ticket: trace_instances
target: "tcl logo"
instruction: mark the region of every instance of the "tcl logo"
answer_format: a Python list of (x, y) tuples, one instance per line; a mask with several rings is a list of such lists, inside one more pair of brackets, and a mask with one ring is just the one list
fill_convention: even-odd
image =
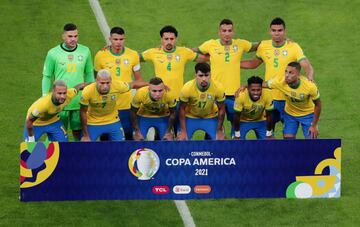
[(168, 194), (170, 192), (170, 188), (167, 186), (153, 186), (152, 188), (152, 192), (155, 194)]
[(191, 187), (187, 185), (177, 185), (173, 187), (173, 192), (176, 194), (189, 194), (191, 191)]

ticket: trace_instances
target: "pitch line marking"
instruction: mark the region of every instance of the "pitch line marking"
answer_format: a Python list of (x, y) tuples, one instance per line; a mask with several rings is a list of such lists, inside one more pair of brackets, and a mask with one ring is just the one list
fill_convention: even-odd
[[(90, 5), (95, 16), (99, 27), (107, 44), (111, 44), (107, 38), (109, 33), (110, 33), (110, 29), (98, 0), (89, 0)], [(196, 227), (196, 226), (186, 203), (186, 201), (182, 200), (174, 200), (174, 202), (181, 217), (183, 221), (185, 227)]]

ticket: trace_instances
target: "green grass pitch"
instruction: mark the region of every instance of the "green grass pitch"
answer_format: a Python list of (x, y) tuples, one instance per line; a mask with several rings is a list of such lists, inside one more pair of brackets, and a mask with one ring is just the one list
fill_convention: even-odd
[[(225, 17), (234, 20), (236, 36), (252, 41), (269, 39), (268, 27), (272, 18), (279, 16), (286, 20), (288, 37), (299, 43), (314, 67), (316, 81), (320, 89), (323, 108), (319, 126), (321, 138), (342, 138), (342, 197), (338, 199), (320, 199), (302, 200), (266, 199), (190, 200), (188, 205), (197, 226), (240, 226), (244, 225), (259, 226), (354, 226), (360, 222), (359, 214), (360, 199), (359, 186), (360, 140), (359, 75), (360, 69), (358, 61), (360, 57), (359, 45), (360, 31), (358, 27), (360, 19), (357, 15), (360, 7), (357, 1), (308, 1), (273, 1), (200, 0), (190, 1), (161, 0), (145, 1), (104, 0), (100, 2), (110, 27), (117, 25), (124, 27), (127, 34), (127, 46), (140, 51), (160, 44), (159, 29), (166, 24), (173, 24), (179, 31), (178, 42), (180, 46), (196, 47), (206, 40), (217, 37), (218, 22)], [(19, 144), (22, 140), (23, 126), (26, 111), (30, 104), (41, 95), (42, 65), (48, 50), (61, 42), (62, 26), (69, 21), (78, 24), (80, 35), (79, 42), (90, 47), (93, 56), (105, 43), (87, 0), (75, 1), (1, 0), (0, 9), (1, 47), (0, 58), (1, 71), (0, 96), (1, 103), (0, 118), (1, 123), (0, 156), (0, 226), (11, 226), (32, 225), (97, 226), (183, 226), (182, 221), (172, 201), (92, 201), (19, 203)], [(262, 66), (257, 70), (242, 70), (242, 81), (254, 74), (262, 75), (264, 70)], [(145, 79), (154, 75), (151, 63), (144, 63), (141, 68)], [(186, 81), (193, 77), (193, 63), (189, 63), (186, 68)], [(253, 54), (246, 54), (244, 58), (252, 58)]]

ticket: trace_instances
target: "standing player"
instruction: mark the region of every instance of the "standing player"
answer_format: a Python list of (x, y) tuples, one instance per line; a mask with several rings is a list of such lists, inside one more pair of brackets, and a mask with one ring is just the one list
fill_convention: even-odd
[(197, 48), (197, 52), (210, 55), (211, 70), (212, 78), (223, 85), (225, 89), (226, 99), (225, 101), (227, 118), (232, 124), (233, 118), (233, 109), (235, 97), (234, 96), (235, 91), (240, 87), (240, 62), (244, 53), (256, 50), (258, 43), (253, 44), (246, 40), (240, 39), (233, 39), (234, 31), (233, 22), (229, 19), (223, 19), (220, 23), (218, 33), (220, 39), (212, 39), (205, 42)]
[[(83, 82), (93, 82), (94, 80), (92, 60), (89, 48), (78, 43), (78, 34), (77, 25), (69, 23), (64, 26), (64, 30), (62, 37), (64, 42), (50, 50), (47, 55), (44, 64), (42, 84), (42, 92), (45, 96), (50, 90), (52, 82), (53, 76), (55, 80), (64, 80), (69, 88), (72, 88), (76, 85)], [(81, 127), (79, 110), (80, 108), (79, 102), (81, 94), (79, 93), (65, 108), (60, 114), (60, 117), (63, 122), (66, 130), (69, 124), (75, 140), (80, 140)]]
[(111, 141), (120, 140), (124, 140), (124, 136), (121, 124), (118, 115), (116, 104), (120, 94), (127, 92), (132, 88), (137, 88), (148, 85), (147, 83), (139, 81), (128, 83), (121, 81), (115, 81), (112, 83), (111, 75), (109, 71), (105, 69), (101, 69), (97, 74), (96, 82), (89, 85), (85, 88), (82, 94), (80, 104), (81, 104), (80, 113), (81, 121), (83, 129), (83, 135), (81, 139), (83, 141), (94, 141), (103, 134), (108, 134)]
[[(201, 54), (198, 54), (189, 48), (176, 46), (178, 31), (172, 25), (168, 25), (163, 27), (160, 31), (161, 42), (161, 46), (157, 48), (152, 48), (145, 51), (140, 55), (141, 61), (151, 61), (154, 66), (155, 75), (161, 78), (166, 86), (170, 89), (169, 94), (179, 100), (180, 90), (184, 84), (184, 72), (186, 63), (190, 61), (198, 61), (206, 62), (209, 58)], [(174, 124), (176, 134), (177, 123)]]
[(318, 126), (317, 126), (321, 111), (320, 95), (316, 85), (305, 77), (304, 76), (300, 76), (301, 66), (298, 62), (290, 62), (286, 68), (285, 73), (285, 78), (280, 81), (275, 78), (272, 79), (267, 82), (266, 86), (273, 89), (277, 89), (285, 95), (284, 127), (283, 134), (284, 139), (295, 139), (298, 129), (300, 123), (305, 138), (317, 138), (318, 134)]
[[(139, 56), (137, 52), (129, 48), (125, 47), (125, 31), (120, 27), (113, 27), (110, 32), (110, 36), (109, 39), (111, 43), (110, 47), (103, 50), (98, 51), (95, 57), (94, 63), (95, 67), (95, 73), (102, 69), (106, 69), (110, 71), (112, 79), (112, 81), (121, 81), (129, 83), (133, 81), (132, 74), (134, 77), (135, 81), (142, 81), (140, 70), (140, 65)], [(117, 102), (117, 106), (118, 114), (123, 126), (126, 140), (131, 140), (133, 131), (131, 124), (130, 115), (130, 105), (132, 97), (131, 91), (125, 92), (127, 93), (120, 94)]]
[(134, 140), (144, 140), (144, 137), (151, 126), (158, 130), (160, 138), (162, 138), (165, 140), (173, 140), (174, 135), (173, 132), (173, 127), (176, 116), (175, 110), (176, 106), (176, 101), (175, 97), (171, 97), (165, 89), (163, 81), (159, 77), (155, 77), (150, 80), (149, 86), (141, 88), (137, 91), (132, 101), (131, 118), (134, 130)]
[(25, 128), (24, 133), (24, 140), (30, 142), (38, 141), (39, 138), (45, 133), (46, 133), (50, 141), (55, 141), (64, 142), (68, 141), (66, 132), (60, 119), (58, 114), (66, 107), (77, 94), (79, 89), (82, 89), (85, 85), (85, 83), (80, 84), (72, 88), (68, 89), (65, 81), (61, 80), (57, 80), (53, 83), (52, 92), (42, 97), (32, 104), (27, 113)]
[(210, 66), (206, 63), (197, 63), (195, 67), (195, 74), (196, 78), (186, 83), (181, 90), (180, 95), (180, 102), (181, 102), (179, 111), (180, 131), (178, 134), (178, 140), (186, 140), (190, 139), (195, 131), (200, 129), (206, 132), (212, 140), (219, 139), (224, 139), (223, 123), (225, 114), (225, 95), (223, 86), (218, 82), (211, 79), (210, 72)]
[(234, 139), (246, 139), (246, 135), (250, 130), (254, 130), (256, 135), (257, 139), (265, 139), (267, 133), (269, 138), (271, 135), (269, 130), (271, 129), (272, 119), (271, 111), (273, 110), (273, 101), (270, 93), (268, 90), (262, 89), (263, 81), (260, 77), (252, 76), (247, 81), (247, 91), (242, 93), (235, 99), (234, 108), (235, 112), (234, 117)]
[(190, 49), (185, 47), (180, 47), (176, 46), (177, 37), (178, 33), (176, 29), (172, 26), (169, 25), (164, 27), (160, 31), (161, 43), (161, 47), (157, 48), (152, 48), (145, 51), (140, 56), (142, 61), (151, 61), (154, 65), (155, 75), (159, 77), (163, 80), (164, 84), (170, 88), (169, 94), (174, 97), (178, 100), (181, 89), (184, 83), (184, 72), (185, 66), (188, 61), (207, 61), (207, 57), (200, 55), (196, 53)]
[[(242, 61), (240, 66), (243, 68), (252, 69), (257, 67), (264, 62), (265, 66), (265, 81), (273, 79), (280, 80), (284, 80), (284, 73), (287, 66), (290, 62), (297, 61), (305, 70), (308, 79), (313, 81), (313, 69), (309, 61), (305, 56), (300, 46), (296, 43), (287, 41), (286, 39), (285, 22), (280, 18), (274, 18), (270, 24), (270, 34), (273, 39), (262, 41), (259, 46), (256, 53), (256, 58)], [(274, 101), (273, 122), (272, 131), (274, 130), (276, 122), (282, 120), (284, 111), (285, 101), (284, 94), (277, 89), (272, 89), (272, 94)]]

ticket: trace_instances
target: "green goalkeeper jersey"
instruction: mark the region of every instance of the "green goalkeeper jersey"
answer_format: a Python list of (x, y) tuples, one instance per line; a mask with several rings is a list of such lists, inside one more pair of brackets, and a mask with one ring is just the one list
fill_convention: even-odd
[[(68, 88), (72, 88), (76, 85), (83, 82), (94, 82), (94, 72), (91, 55), (89, 48), (83, 45), (78, 44), (76, 48), (72, 50), (67, 49), (63, 43), (49, 50), (49, 51), (46, 57), (43, 70), (42, 91), (43, 96), (49, 92), (50, 92), (52, 84), (52, 77), (54, 74), (54, 80), (62, 80), (66, 81)], [(72, 100), (70, 104), (65, 107), (65, 110), (77, 110), (81, 108), (79, 103), (81, 95), (79, 91), (79, 94)]]

